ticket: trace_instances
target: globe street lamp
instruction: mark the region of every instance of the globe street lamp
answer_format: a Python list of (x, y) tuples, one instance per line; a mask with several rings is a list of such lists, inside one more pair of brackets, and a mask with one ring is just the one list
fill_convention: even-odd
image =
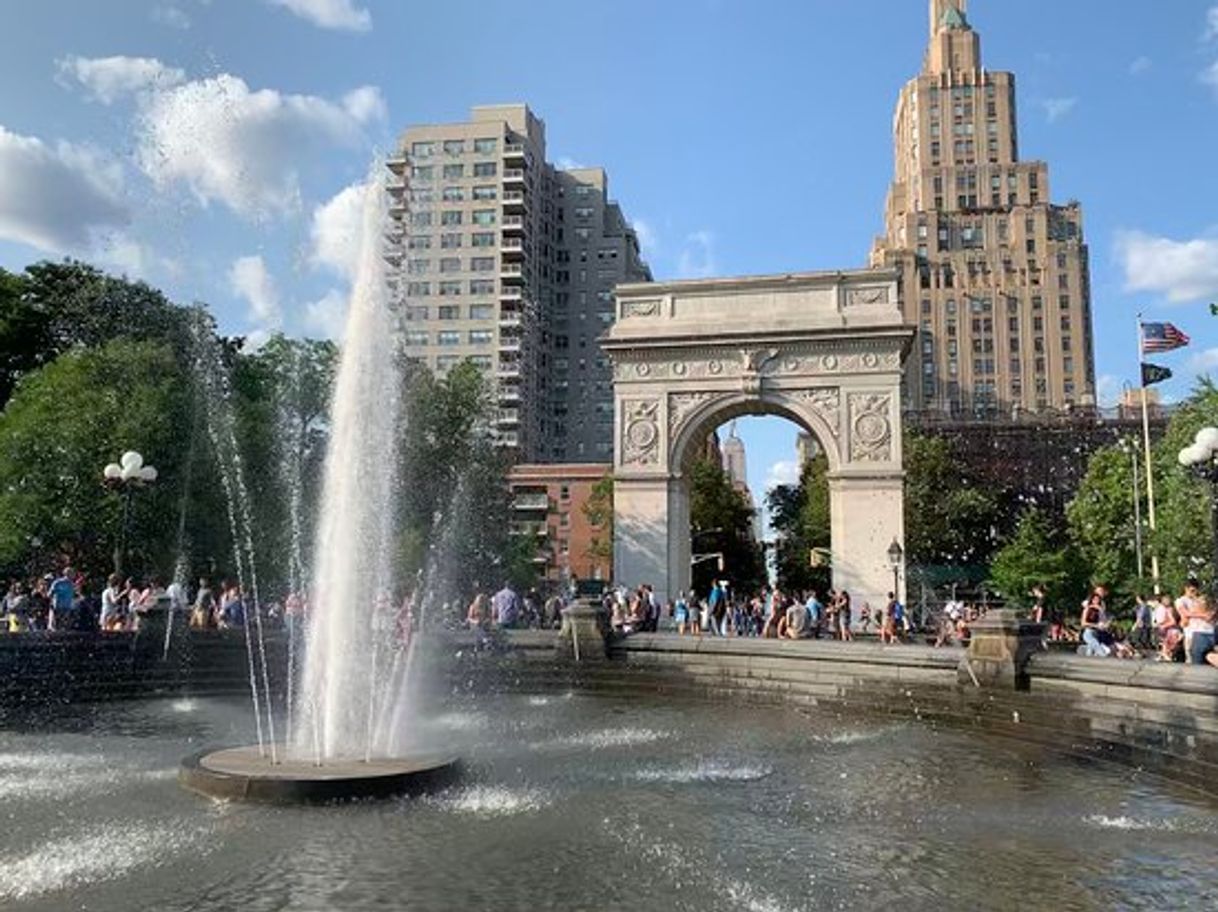
[(131, 517), (131, 502), (134, 492), (142, 487), (155, 483), (158, 476), (157, 470), (152, 465), (145, 465), (141, 454), (135, 451), (127, 451), (122, 456), (119, 463), (110, 463), (103, 469), (103, 485), (119, 494), (122, 505), (119, 535), (113, 556), (115, 573), (122, 577), (126, 556)]
[(1218, 427), (1205, 427), (1197, 432), (1194, 442), (1180, 451), (1177, 458), (1181, 465), (1188, 469), (1197, 477), (1209, 481), (1211, 488), (1211, 521), (1214, 538), (1214, 549), (1213, 558), (1216, 574), (1218, 574)]
[(899, 574), (904, 554), (903, 549), (895, 537), (887, 550), (887, 557), (893, 572), (893, 598), (899, 598)]

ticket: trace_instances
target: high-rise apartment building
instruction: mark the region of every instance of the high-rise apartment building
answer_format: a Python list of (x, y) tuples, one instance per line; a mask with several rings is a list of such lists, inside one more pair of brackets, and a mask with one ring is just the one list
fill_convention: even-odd
[(396, 269), (392, 280), (405, 305), (408, 353), (440, 374), (468, 358), (494, 380), (498, 440), (527, 462), (588, 462), (612, 458), (613, 375), (596, 341), (614, 319), (613, 288), (617, 283), (651, 281), (650, 271), (641, 258), (637, 236), (608, 192), (607, 177), (601, 168), (558, 169), (546, 161), (545, 125), (523, 104), (474, 107), (467, 122), (411, 127), (403, 133), (398, 154), (390, 159), (392, 204), (387, 256)]
[(1088, 257), (1079, 203), (1051, 204), (1048, 164), (1019, 158), (1014, 75), (983, 68), (979, 36), (968, 23), (966, 0), (930, 0), (930, 42), (921, 73), (902, 89), (894, 118), (895, 177), (887, 198), (884, 235), (874, 242), (871, 263), (901, 268), (906, 319), (920, 328), (917, 345), (907, 362), (905, 403), (910, 410), (965, 417), (1009, 417), (1019, 413), (1094, 409), (1095, 388)]

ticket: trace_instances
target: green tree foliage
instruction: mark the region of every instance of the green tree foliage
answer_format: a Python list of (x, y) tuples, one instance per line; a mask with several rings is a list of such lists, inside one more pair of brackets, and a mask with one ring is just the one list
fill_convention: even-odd
[(764, 559), (759, 545), (752, 537), (754, 509), (733, 485), (730, 478), (719, 464), (702, 457), (694, 463), (690, 472), (690, 524), (696, 553), (723, 552), (725, 568), (721, 574), (714, 560), (700, 563), (693, 568), (693, 584), (696, 592), (706, 594), (714, 577), (727, 576), (738, 591), (751, 591), (765, 582)]
[(766, 494), (773, 529), (777, 533), (778, 545), (776, 566), (778, 587), (788, 591), (815, 589), (823, 594), (830, 587), (831, 571), (828, 565), (813, 567), (811, 556), (814, 549), (831, 551), (830, 522), (826, 456), (821, 454), (804, 464), (798, 485), (777, 485)]
[(187, 380), (169, 348), (163, 344), (115, 341), (101, 347), (70, 352), (23, 377), (0, 419), (0, 565), (15, 569), (32, 560), (36, 549), (46, 561), (56, 556), (99, 573), (109, 567), (119, 516), (118, 498), (101, 486), (101, 469), (127, 449), (138, 449), (161, 473), (157, 484), (135, 496), (133, 514), (132, 567), (145, 573), (173, 565), (183, 472), (188, 455), (189, 395)]
[(1000, 501), (993, 493), (980, 486), (962, 470), (960, 462), (954, 459), (948, 441), (938, 437), (907, 434), (904, 439), (905, 493), (904, 500), (907, 560), (914, 565), (951, 566), (983, 565), (989, 560), (995, 546), (994, 529), (1002, 527)]
[(508, 459), (495, 444), (488, 428), (494, 405), (486, 379), (471, 362), (465, 361), (440, 378), (418, 365), (408, 365), (405, 382), (405, 416), (402, 430), (399, 565), (405, 578), (415, 576), (444, 555), (440, 600), (461, 604), (477, 589), (496, 588), (506, 579), (523, 588), (536, 582), (534, 557), (545, 540), (526, 535), (515, 540), (511, 534), (511, 496), (506, 481)]
[(0, 406), (6, 401), (20, 375), (51, 362), (58, 355), (75, 348), (96, 348), (118, 338), (166, 342), (180, 359), (186, 359), (189, 346), (185, 308), (176, 307), (157, 290), (145, 284), (110, 276), (94, 267), (74, 260), (60, 263), (43, 262), (30, 266), (20, 275), (0, 271)]
[(584, 555), (590, 562), (597, 563), (612, 562), (614, 534), (613, 526), (614, 514), (614, 481), (612, 475), (607, 474), (593, 485), (590, 493), (582, 508), (585, 517), (594, 532)]
[(1137, 571), (1133, 501), (1133, 469), (1129, 451), (1115, 446), (1095, 451), (1088, 464), (1088, 469), (1074, 498), (1067, 508), (1067, 519), (1070, 537), (1092, 580), (1107, 585), (1115, 592), (1124, 596), (1133, 596), (1144, 584)]
[(991, 567), (991, 585), (1013, 606), (1026, 607), (1032, 603), (1031, 589), (1038, 584), (1043, 585), (1050, 600), (1064, 606), (1071, 606), (1079, 603), (1085, 594), (1087, 582), (1081, 563), (1071, 547), (1053, 526), (1046, 514), (1042, 510), (1030, 509), (1021, 516), (1013, 536), (995, 555)]

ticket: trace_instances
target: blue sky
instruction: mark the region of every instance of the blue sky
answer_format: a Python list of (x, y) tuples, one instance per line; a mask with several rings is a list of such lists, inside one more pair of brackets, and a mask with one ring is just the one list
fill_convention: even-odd
[[(551, 160), (606, 166), (612, 191), (639, 226), (657, 278), (863, 266), (891, 175), (891, 117), (897, 91), (920, 65), (928, 25), (924, 0), (676, 0), (669, 2), (294, 0), (6, 0), (0, 39), (0, 265), (14, 269), (45, 256), (77, 255), (157, 284), (180, 300), (207, 300), (228, 332), (334, 333), (340, 325), (350, 259), (348, 191), (407, 123), (462, 120), (471, 104), (524, 100), (547, 122)], [(989, 67), (1018, 75), (1022, 155), (1050, 161), (1053, 199), (1083, 201), (1091, 253), (1098, 372), (1106, 399), (1136, 374), (1134, 314), (1174, 321), (1194, 338), (1191, 349), (1162, 358), (1178, 375), (1163, 391), (1179, 397), (1198, 373), (1218, 366), (1218, 323), (1205, 306), (1218, 295), (1218, 5), (1211, 0), (1142, 3), (1095, 0), (973, 0), (970, 13)], [(791, 470), (794, 428), (775, 419), (742, 423), (754, 489)]]

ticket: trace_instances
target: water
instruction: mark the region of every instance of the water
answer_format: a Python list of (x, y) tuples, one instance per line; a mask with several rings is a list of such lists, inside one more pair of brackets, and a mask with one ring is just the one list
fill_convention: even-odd
[(458, 748), (470, 761), (462, 784), (438, 795), (412, 800), (310, 809), (281, 809), (212, 802), (181, 791), (171, 777), (182, 752), (205, 745), (248, 742), (253, 732), (247, 701), (198, 699), (68, 708), (38, 731), (0, 732), (0, 906), (7, 910), (160, 910), (164, 912), (362, 910), (688, 910), (694, 912), (829, 910), (1017, 910), (1206, 909), (1218, 908), (1213, 847), (1218, 830), (1214, 806), (1124, 767), (1073, 759), (976, 734), (817, 712), (553, 695), (486, 697), (436, 708), (419, 723), (421, 738)]
[(352, 292), (342, 352), (330, 412), (331, 436), (326, 458), (320, 517), (315, 542), (310, 607), (302, 679), (297, 699), (295, 748), (303, 754), (316, 752), (320, 759), (367, 756), (379, 740), (373, 728), (374, 707), (383, 698), (384, 663), (373, 658), (379, 641), (371, 621), (388, 594), (396, 481), (401, 376), (397, 368), (396, 324), (388, 302), (381, 238), (386, 225), (385, 193), (377, 180), (369, 180), (364, 202), (361, 257)]

